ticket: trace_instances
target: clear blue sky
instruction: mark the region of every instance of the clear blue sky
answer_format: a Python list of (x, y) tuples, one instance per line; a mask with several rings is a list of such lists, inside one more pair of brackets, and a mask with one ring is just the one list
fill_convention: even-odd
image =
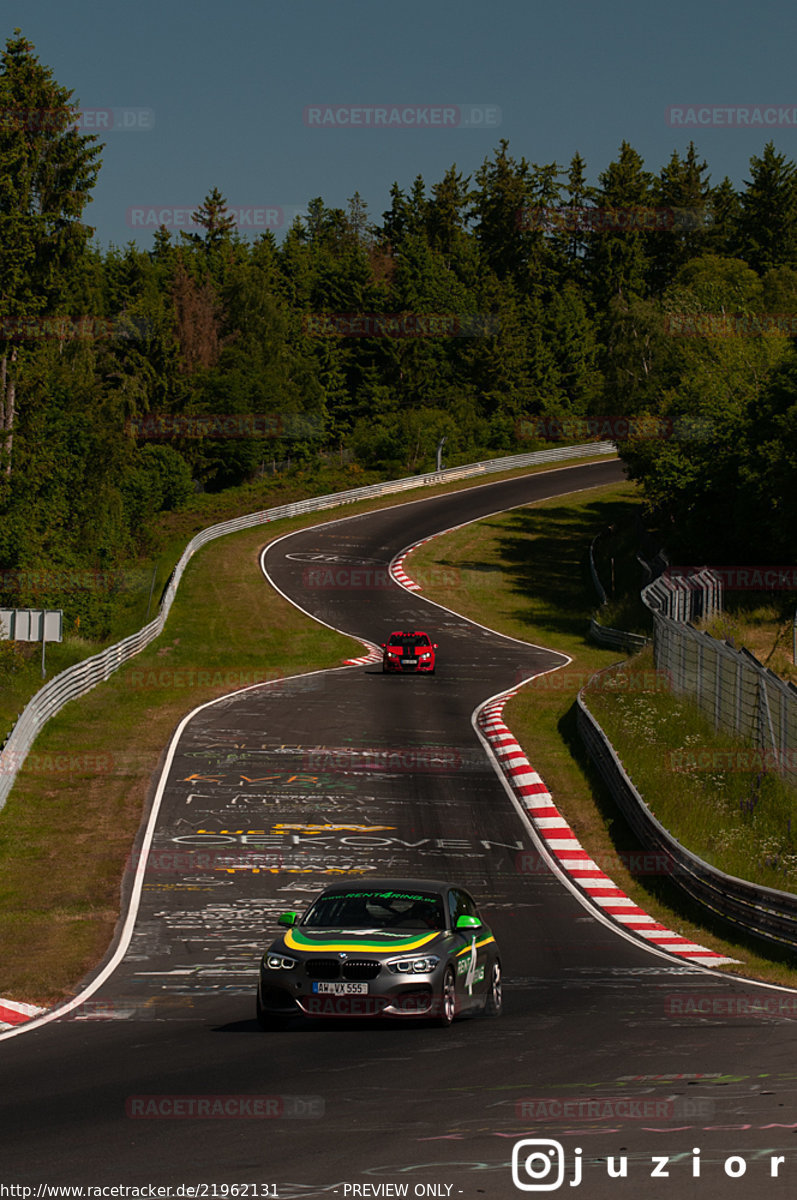
[[(3, 40), (18, 26), (62, 85), (70, 87), (85, 110), (143, 110), (149, 130), (108, 132), (100, 178), (86, 216), (102, 246), (134, 240), (149, 248), (152, 231), (130, 223), (152, 220), (151, 213), (196, 207), (214, 185), (253, 221), (276, 221), (262, 210), (280, 209), (286, 221), (316, 196), (337, 207), (359, 190), (374, 220), (387, 208), (393, 180), (407, 191), (418, 173), (430, 188), (452, 164), (471, 175), (504, 137), (515, 157), (567, 165), (576, 150), (585, 158), (593, 184), (627, 139), (654, 172), (693, 138), (716, 183), (727, 174), (738, 187), (749, 174), (749, 161), (771, 139), (788, 157), (797, 159), (797, 6), (784, 0), (711, 4), (703, 0), (603, 0), (512, 0), (243, 0), (233, 0), (224, 11), (217, 0), (105, 0), (4, 0)], [(492, 106), (487, 127), (430, 125), (422, 128), (312, 127), (305, 109), (340, 105), (368, 107)], [(777, 124), (750, 128), (706, 123), (687, 129), (668, 124), (668, 108), (686, 106), (778, 107)]]

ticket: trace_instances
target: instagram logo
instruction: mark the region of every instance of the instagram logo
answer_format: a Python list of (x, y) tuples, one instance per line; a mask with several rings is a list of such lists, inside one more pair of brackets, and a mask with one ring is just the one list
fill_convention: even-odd
[[(512, 1156), (512, 1176), (514, 1185), (521, 1190), (531, 1192), (554, 1191), (561, 1187), (564, 1181), (565, 1162), (563, 1146), (555, 1139), (522, 1139), (514, 1145)], [(576, 1179), (571, 1186), (576, 1186), (580, 1179), (580, 1161), (581, 1149), (576, 1149)]]

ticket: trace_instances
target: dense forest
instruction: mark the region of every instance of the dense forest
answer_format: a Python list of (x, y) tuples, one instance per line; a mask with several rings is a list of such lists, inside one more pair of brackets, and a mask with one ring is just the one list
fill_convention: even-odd
[(79, 106), (17, 30), (0, 58), (0, 605), (30, 603), (18, 588), (2, 590), (4, 575), (55, 567), (109, 570), (136, 557), (149, 522), (201, 490), (218, 491), (270, 472), (328, 461), (353, 463), (391, 477), (431, 469), (442, 436), (448, 464), (538, 448), (550, 440), (613, 436), (673, 544), (689, 560), (787, 562), (792, 559), (797, 493), (797, 167), (770, 143), (750, 163), (749, 178), (739, 191), (726, 179), (712, 185), (708, 167), (692, 143), (653, 174), (626, 142), (591, 187), (585, 160), (539, 165), (517, 156), (503, 140), (471, 177), (452, 165), (439, 182), (392, 186), (386, 211), (374, 220), (356, 191), (345, 210), (312, 199), (279, 243), (270, 231), (249, 240), (239, 235), (219, 188), (197, 205), (191, 232), (154, 231), (151, 246), (100, 249), (85, 218), (101, 166), (102, 144), (75, 124)]

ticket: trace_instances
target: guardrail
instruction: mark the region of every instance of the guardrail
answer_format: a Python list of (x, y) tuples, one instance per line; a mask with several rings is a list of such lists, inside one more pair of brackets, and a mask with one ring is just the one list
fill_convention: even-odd
[(98, 684), (107, 680), (124, 663), (139, 653), (162, 632), (184, 571), (191, 558), (204, 545), (227, 534), (290, 517), (340, 506), (362, 500), (471, 477), (576, 458), (596, 457), (615, 452), (614, 443), (604, 441), (500, 458), (311, 498), (235, 518), (206, 528), (189, 542), (170, 577), (157, 616), (139, 631), (97, 654), (59, 673), (36, 693), (23, 711), (0, 752), (0, 811), (4, 807), (18, 772), (43, 726), (70, 701), (85, 694)]
[[(594, 615), (590, 621), (590, 636), (597, 644), (610, 648), (635, 652), (644, 648), (651, 642), (647, 636), (602, 625)], [(602, 608), (608, 604), (608, 598), (597, 570), (594, 551), (595, 545), (601, 534), (599, 533), (590, 542), (588, 559), (591, 578)]]
[(642, 848), (660, 853), (663, 861), (668, 863), (674, 880), (694, 899), (737, 927), (782, 947), (797, 947), (797, 895), (753, 884), (718, 870), (686, 849), (658, 821), (634, 786), (604, 731), (587, 707), (582, 690), (577, 697), (577, 729), (587, 751)]
[(595, 545), (602, 533), (599, 533), (591, 540), (589, 548), (589, 557), (588, 555), (590, 573), (593, 585), (598, 595), (599, 602), (602, 607), (608, 604), (608, 597), (598, 573), (595, 561)]
[(649, 643), (650, 639), (643, 635), (602, 625), (593, 617), (590, 621), (590, 636), (597, 644), (610, 648), (635, 652), (645, 648)]

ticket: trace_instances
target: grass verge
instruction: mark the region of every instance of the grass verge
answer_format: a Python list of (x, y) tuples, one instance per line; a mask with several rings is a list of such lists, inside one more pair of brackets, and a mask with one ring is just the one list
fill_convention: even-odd
[[(545, 502), (482, 521), (438, 538), (413, 553), (405, 566), (411, 577), (450, 580), (447, 586), (424, 589), (425, 596), (506, 634), (568, 653), (572, 660), (566, 668), (533, 681), (505, 706), (505, 719), (587, 851), (630, 897), (666, 926), (725, 955), (744, 961), (732, 971), (776, 983), (797, 984), (797, 975), (773, 948), (771, 952), (707, 915), (665, 876), (635, 876), (627, 869), (639, 847), (611, 797), (586, 756), (576, 731), (574, 696), (592, 674), (619, 660), (619, 652), (598, 648), (587, 641), (588, 620), (594, 608), (594, 595), (586, 564), (588, 542), (603, 528), (631, 520), (640, 503), (631, 484), (624, 484)], [(627, 666), (640, 691), (650, 687), (652, 666)], [(617, 697), (606, 694), (605, 701), (611, 705)], [(687, 797), (686, 788), (680, 788), (680, 799)]]
[(744, 647), (757, 657), (761, 663), (783, 679), (797, 685), (797, 669), (794, 652), (794, 622), (797, 609), (797, 593), (782, 594), (774, 598), (772, 593), (740, 595), (740, 593), (726, 595), (726, 611), (702, 625), (714, 638), (731, 641), (736, 647)]

